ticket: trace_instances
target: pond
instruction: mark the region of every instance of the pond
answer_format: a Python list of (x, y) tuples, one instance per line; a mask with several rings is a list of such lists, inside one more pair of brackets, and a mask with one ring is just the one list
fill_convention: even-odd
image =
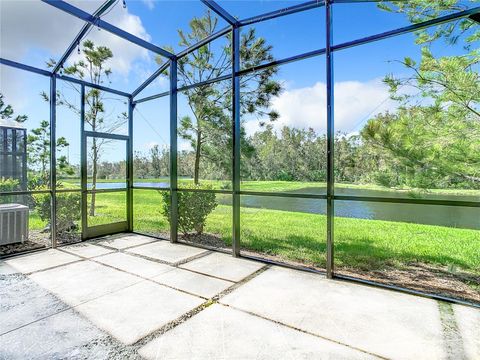
[[(480, 229), (480, 208), (413, 204), (398, 204), (375, 202), (351, 201), (335, 201), (335, 215), (344, 217), (396, 221), (463, 228)], [(326, 214), (326, 200), (285, 197), (259, 196), (243, 195), (241, 199), (241, 206), (245, 207), (270, 209), (319, 214)], [(348, 188), (335, 188), (336, 195), (366, 196), (373, 197), (394, 197), (398, 198), (413, 197), (408, 193), (399, 191), (395, 192), (388, 191)], [(471, 196), (448, 195), (442, 194), (426, 193), (421, 195), (421, 198), (446, 200), (479, 201), (479, 197)], [(326, 188), (321, 188), (310, 187), (291, 191), (288, 193), (307, 194), (325, 194)], [(125, 188), (125, 183), (98, 183), (96, 188), (101, 189)], [(143, 182), (134, 184), (134, 186), (157, 187), (168, 188), (168, 183)], [(231, 205), (231, 195), (219, 195), (218, 199), (221, 204)], [(420, 197), (417, 193), (416, 198)]]
[[(398, 204), (375, 202), (351, 201), (335, 201), (335, 216), (354, 218), (370, 219), (394, 221), (474, 229), (480, 229), (480, 208), (448, 206), (409, 204)], [(241, 206), (255, 208), (260, 208), (321, 214), (326, 214), (326, 200), (284, 197), (260, 196), (249, 196), (241, 196)], [(405, 193), (398, 194), (394, 192), (345, 188), (337, 188), (335, 191), (337, 195), (348, 195), (378, 197), (405, 197)], [(471, 196), (439, 195), (429, 194), (424, 198), (433, 199), (472, 201), (478, 201), (478, 197)], [(325, 188), (306, 188), (288, 192), (301, 194), (310, 193), (325, 194)], [(219, 203), (231, 205), (230, 197), (219, 197)]]

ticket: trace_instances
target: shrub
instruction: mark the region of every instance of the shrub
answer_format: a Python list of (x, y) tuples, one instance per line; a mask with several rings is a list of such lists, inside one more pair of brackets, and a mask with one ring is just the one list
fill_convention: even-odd
[[(178, 229), (185, 235), (193, 231), (197, 234), (202, 234), (206, 221), (208, 215), (217, 207), (216, 194), (203, 192), (178, 192)], [(171, 204), (170, 193), (166, 192), (162, 192), (163, 203), (162, 212), (168, 219), (170, 224), (170, 212)], [(186, 189), (212, 189), (212, 186), (203, 186), (189, 185)]]
[(20, 190), (19, 184), (18, 180), (5, 178), (1, 177), (3, 178), (0, 178), (0, 192), (6, 192)]
[[(57, 193), (56, 231), (58, 235), (73, 231), (78, 228), (77, 222), (81, 217), (81, 194), (77, 192), (70, 193)], [(50, 221), (51, 213), (50, 194), (47, 193), (43, 194), (34, 194), (35, 206), (40, 218), (44, 221)]]
[[(19, 183), (17, 180), (11, 179), (7, 179), (2, 177), (1, 179), (0, 177), (0, 192), (7, 192), (20, 190)], [(5, 195), (0, 197), (0, 203), (12, 203), (14, 200), (14, 196), (9, 195)]]

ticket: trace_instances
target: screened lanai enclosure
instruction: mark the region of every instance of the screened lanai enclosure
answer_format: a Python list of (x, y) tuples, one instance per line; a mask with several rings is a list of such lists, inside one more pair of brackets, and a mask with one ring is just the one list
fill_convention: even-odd
[(140, 234), (255, 260), (324, 274), (328, 278), (357, 282), (475, 306), (480, 303), (480, 98), (479, 63), (480, 9), (478, 1), (368, 1), (364, 0), (266, 1), (15, 1), (1, 0), (0, 255), (5, 258), (65, 246), (119, 233)]

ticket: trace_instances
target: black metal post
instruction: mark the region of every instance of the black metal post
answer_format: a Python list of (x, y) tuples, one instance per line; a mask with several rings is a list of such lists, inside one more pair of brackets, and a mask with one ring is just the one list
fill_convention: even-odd
[(170, 62), (170, 197), (171, 201), (170, 218), (170, 240), (173, 244), (178, 241), (178, 193), (177, 170), (177, 59), (172, 59)]
[(233, 256), (237, 257), (240, 256), (240, 154), (241, 150), (240, 145), (240, 95), (240, 79), (238, 73), (240, 69), (240, 28), (237, 26), (233, 26), (232, 37), (232, 112), (233, 122), (232, 126), (233, 146), (233, 167), (232, 171), (233, 181), (232, 185), (233, 189), (233, 196), (232, 241), (232, 248)]
[(53, 76), (51, 76), (50, 81), (50, 177), (51, 199), (51, 222), (50, 220), (51, 228), (51, 245), (54, 249), (57, 245), (56, 228), (56, 213), (57, 215), (56, 206), (56, 183), (57, 179), (56, 172), (56, 78)]
[(133, 96), (128, 98), (128, 131), (127, 154), (127, 215), (128, 231), (133, 233), (133, 114), (135, 105), (133, 102)]
[(86, 157), (86, 148), (85, 123), (85, 85), (82, 84), (80, 96), (81, 96), (80, 103), (80, 126), (81, 148), (81, 159), (80, 163), (81, 183), (81, 189), (82, 193), (81, 198), (81, 210), (82, 232), (82, 240), (87, 239), (87, 180)]
[(332, 9), (331, 0), (326, 0), (325, 4), (326, 14), (326, 84), (327, 88), (326, 92), (327, 100), (327, 228), (326, 251), (326, 266), (327, 278), (333, 278), (334, 268), (334, 183), (334, 94), (333, 54), (331, 47), (333, 40)]

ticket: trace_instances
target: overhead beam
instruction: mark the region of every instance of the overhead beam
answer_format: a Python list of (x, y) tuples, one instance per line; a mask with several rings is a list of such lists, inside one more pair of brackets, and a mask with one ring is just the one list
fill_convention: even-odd
[(13, 61), (7, 59), (1, 58), (0, 59), (0, 64), (1, 64), (15, 68), (38, 74), (45, 76), (49, 76), (49, 78), (52, 74), (52, 73), (46, 70), (41, 69), (27, 65)]
[(225, 20), (231, 25), (238, 25), (238, 20), (235, 18), (227, 11), (213, 0), (201, 0), (205, 5)]
[(325, 1), (312, 0), (314, 1), (309, 1), (304, 3), (295, 5), (259, 15), (244, 19), (239, 21), (239, 25), (242, 26), (250, 25), (256, 23), (288, 15), (309, 10), (320, 7), (325, 5)]
[(132, 95), (131, 94), (114, 89), (106, 87), (101, 85), (90, 83), (90, 82), (79, 79), (64, 75), (57, 74), (53, 74), (57, 79), (72, 82), (77, 84), (86, 86), (92, 88), (111, 93), (126, 97), (130, 97)]
[(53, 74), (52, 72), (27, 65), (6, 59), (0, 57), (0, 64), (41, 75), (51, 77), (53, 76), (58, 79), (75, 83), (108, 92), (122, 96), (129, 97), (131, 96), (131, 94), (114, 89), (110, 88), (104, 86), (91, 83), (90, 82), (64, 75), (57, 74)]
[(322, 55), (326, 53), (326, 48), (315, 50), (285, 58), (266, 63), (256, 66), (240, 70), (238, 73), (239, 77), (253, 72), (264, 70), (269, 68), (286, 64)]
[(170, 91), (165, 91), (165, 92), (153, 95), (143, 98), (139, 99), (134, 101), (134, 104), (138, 104), (144, 102), (145, 102), (163, 97), (168, 96), (170, 95)]
[(54, 7), (102, 29), (139, 46), (170, 59), (175, 58), (174, 54), (132, 34), (117, 27), (76, 7), (62, 0), (41, 0), (44, 2)]
[(133, 99), (136, 96), (144, 89), (150, 84), (162, 73), (168, 68), (170, 64), (169, 62), (166, 62), (158, 69), (143, 83), (136, 89), (131, 93)]
[(187, 55), (205, 45), (212, 41), (216, 40), (218, 38), (227, 34), (231, 31), (231, 28), (232, 27), (228, 26), (212, 34), (193, 45), (183, 50), (176, 55), (178, 60), (179, 59)]
[[(89, 30), (93, 25), (90, 23), (85, 23), (84, 25), (60, 59), (56, 64), (53, 70), (53, 73), (57, 73), (62, 68), (64, 64), (75, 49), (79, 45), (81, 40), (82, 40)], [(106, 0), (92, 15), (97, 18), (98, 18), (107, 10), (116, 3), (116, 0)]]

